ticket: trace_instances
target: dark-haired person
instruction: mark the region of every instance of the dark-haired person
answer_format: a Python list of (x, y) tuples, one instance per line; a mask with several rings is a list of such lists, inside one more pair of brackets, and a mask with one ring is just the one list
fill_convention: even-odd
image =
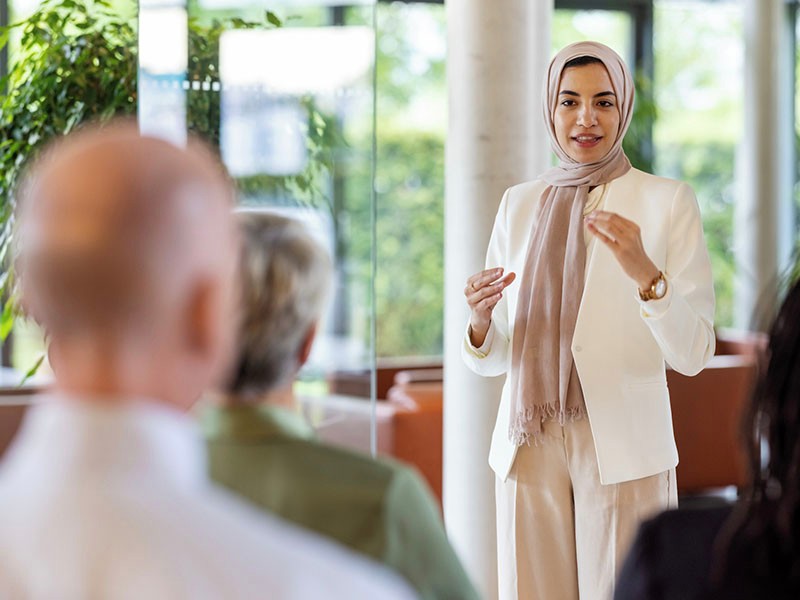
[(477, 600), (477, 595), (446, 537), (436, 501), (415, 471), (392, 460), (375, 460), (366, 455), (329, 446), (314, 439), (313, 431), (298, 412), (292, 388), (297, 372), (308, 358), (331, 278), (331, 263), (325, 250), (314, 241), (301, 223), (272, 213), (241, 213), (239, 217), (244, 240), (241, 268), (243, 279), (243, 320), (240, 327), (237, 369), (228, 387), (224, 405), (211, 408), (204, 415), (212, 478), (266, 510), (331, 538), (391, 568), (404, 577), (423, 599)]
[(784, 600), (800, 598), (800, 281), (796, 281), (787, 295), (771, 330), (766, 363), (745, 418), (745, 446), (749, 456), (751, 479), (748, 487), (733, 507), (669, 511), (644, 524), (622, 570), (616, 596), (617, 600)]
[(595, 42), (579, 42), (560, 50), (550, 63), (545, 84), (544, 117), (559, 164), (533, 181), (510, 187), (502, 199), (487, 252), (486, 269), (470, 277), (464, 291), (471, 313), (462, 351), (466, 364), (479, 375), (494, 376), (507, 373), (488, 459), (496, 474), (498, 561), (501, 599), (607, 600), (613, 596), (616, 574), (642, 519), (677, 504), (674, 468), (678, 463), (665, 373), (665, 361), (682, 374), (696, 374), (714, 354), (714, 297), (710, 265), (696, 198), (689, 185), (634, 170), (621, 146), (633, 112), (634, 84), (626, 65), (612, 49)]

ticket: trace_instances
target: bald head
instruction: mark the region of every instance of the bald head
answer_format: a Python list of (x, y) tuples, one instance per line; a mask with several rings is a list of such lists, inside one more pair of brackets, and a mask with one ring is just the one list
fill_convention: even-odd
[(190, 278), (200, 273), (214, 274), (231, 268), (232, 231), (229, 214), (233, 195), (218, 163), (200, 146), (183, 151), (162, 140), (140, 136), (134, 125), (120, 125), (101, 130), (91, 130), (65, 139), (48, 148), (27, 175), (19, 192), (18, 266), (24, 302), (34, 317), (52, 334), (79, 328), (138, 326), (151, 320)]
[[(148, 335), (156, 344), (166, 328), (186, 319), (191, 295), (205, 286), (219, 295), (234, 287), (237, 239), (231, 215), (233, 192), (220, 164), (209, 151), (197, 144), (182, 150), (162, 140), (141, 136), (133, 124), (121, 124), (101, 129), (90, 129), (61, 140), (47, 149), (26, 175), (18, 193), (17, 265), (23, 306), (55, 340), (114, 336), (121, 345), (129, 342), (133, 336)], [(226, 304), (218, 299), (210, 303), (219, 314), (210, 318), (224, 321)], [(191, 337), (191, 330), (178, 334)]]

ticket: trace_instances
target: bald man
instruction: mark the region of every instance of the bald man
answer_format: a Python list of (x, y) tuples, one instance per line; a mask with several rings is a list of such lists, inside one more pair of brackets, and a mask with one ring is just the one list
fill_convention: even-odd
[(24, 309), (46, 330), (57, 384), (30, 412), (0, 471), (0, 597), (80, 599), (98, 598), (197, 599), (209, 598), (340, 599), (410, 598), (407, 586), (380, 568), (316, 537), (254, 511), (207, 482), (202, 442), (185, 412), (205, 388), (222, 376), (230, 353), (238, 240), (230, 212), (233, 195), (218, 163), (199, 146), (184, 151), (156, 139), (141, 137), (130, 124), (75, 135), (49, 149), (28, 174), (20, 191), (17, 266)]

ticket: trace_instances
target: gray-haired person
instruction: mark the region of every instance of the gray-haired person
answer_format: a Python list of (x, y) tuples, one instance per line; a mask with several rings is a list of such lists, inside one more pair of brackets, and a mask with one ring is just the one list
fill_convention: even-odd
[(385, 564), (407, 578), (422, 598), (467, 600), (478, 597), (445, 535), (437, 505), (425, 484), (412, 469), (390, 460), (375, 460), (368, 456), (323, 444), (315, 439), (312, 430), (296, 409), (292, 385), (298, 371), (309, 355), (331, 279), (331, 264), (326, 252), (315, 242), (300, 222), (270, 213), (242, 213), (238, 216), (245, 241), (241, 265), (244, 310), (239, 333), (239, 359), (222, 406), (210, 407), (204, 415), (212, 478), (267, 510), (327, 536)]

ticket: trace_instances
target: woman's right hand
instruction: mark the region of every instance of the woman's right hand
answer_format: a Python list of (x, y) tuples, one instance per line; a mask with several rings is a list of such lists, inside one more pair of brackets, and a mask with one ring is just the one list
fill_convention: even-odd
[(469, 277), (464, 292), (469, 307), (471, 311), (470, 320), (470, 341), (474, 347), (479, 347), (484, 343), (491, 321), (492, 312), (495, 307), (502, 297), (502, 291), (513, 282), (516, 276), (512, 271), (503, 276), (503, 268), (499, 267), (481, 271)]

